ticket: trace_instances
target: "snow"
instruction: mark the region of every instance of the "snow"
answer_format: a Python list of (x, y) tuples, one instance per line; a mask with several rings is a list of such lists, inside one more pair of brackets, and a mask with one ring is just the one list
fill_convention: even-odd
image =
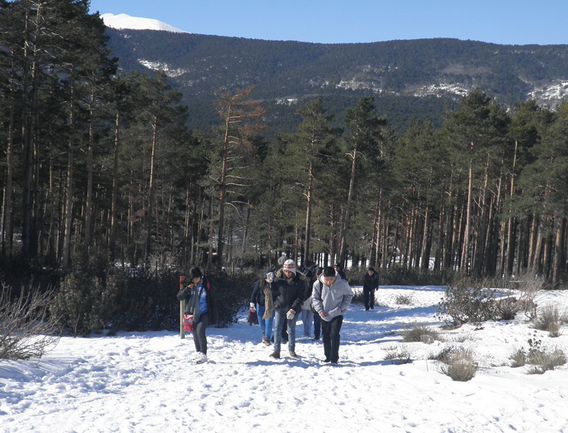
[[(340, 360), (337, 366), (323, 363), (322, 343), (302, 336), (302, 322), (298, 321), (296, 350), (300, 358), (290, 358), (283, 344), (283, 358), (275, 360), (269, 357), (272, 348), (262, 345), (259, 326), (247, 327), (245, 310), (231, 328), (208, 328), (208, 363), (193, 364), (194, 346), (191, 338), (181, 339), (176, 332), (121, 333), (115, 337), (61, 338), (57, 346), (40, 360), (18, 361), (0, 361), (0, 432), (220, 432), (235, 433), (256, 431), (285, 432), (309, 431), (314, 432), (568, 432), (568, 366), (562, 366), (542, 374), (527, 374), (527, 367), (511, 368), (509, 356), (516, 350), (528, 347), (528, 338), (539, 338), (546, 347), (565, 350), (568, 342), (565, 326), (558, 338), (550, 338), (547, 332), (535, 331), (522, 312), (513, 321), (487, 322), (478, 328), (468, 325), (446, 331), (436, 313), (436, 307), (444, 293), (443, 288), (434, 286), (381, 286), (377, 295), (378, 306), (369, 311), (352, 303), (345, 318), (341, 334)], [(472, 380), (465, 382), (454, 381), (441, 372), (440, 364), (431, 358), (449, 346), (462, 346), (472, 349), (480, 368)], [(414, 324), (431, 327), (443, 335), (443, 340), (430, 343), (402, 343), (401, 330)], [(537, 300), (540, 309), (553, 303), (565, 316), (568, 292), (544, 292)], [(411, 356), (411, 363), (398, 364), (385, 360), (387, 352), (404, 348)], [(412, 300), (410, 305), (398, 305), (401, 294)]]
[(165, 31), (177, 33), (186, 33), (184, 31), (159, 21), (158, 20), (145, 18), (133, 17), (126, 14), (121, 14), (115, 15), (111, 13), (106, 13), (101, 15), (105, 25), (112, 28), (119, 29), (144, 30), (152, 30)]

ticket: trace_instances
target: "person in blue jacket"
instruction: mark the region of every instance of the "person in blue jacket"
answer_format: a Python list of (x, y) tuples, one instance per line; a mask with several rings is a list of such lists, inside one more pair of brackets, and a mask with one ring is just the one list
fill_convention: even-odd
[(189, 277), (190, 283), (178, 292), (177, 297), (179, 301), (186, 301), (185, 314), (192, 314), (195, 326), (192, 332), (196, 351), (196, 363), (202, 363), (207, 361), (207, 347), (206, 330), (209, 325), (217, 322), (217, 309), (212, 287), (208, 279), (203, 276), (199, 268), (195, 267), (190, 270)]

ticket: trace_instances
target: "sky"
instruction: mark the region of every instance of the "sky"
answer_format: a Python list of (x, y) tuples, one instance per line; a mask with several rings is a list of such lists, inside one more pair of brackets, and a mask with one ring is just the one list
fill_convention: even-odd
[[(240, 314), (238, 322), (227, 328), (208, 327), (207, 363), (195, 364), (192, 360), (196, 351), (191, 337), (183, 339), (174, 331), (146, 332), (121, 332), (114, 336), (92, 335), (88, 338), (65, 337), (40, 360), (14, 361), (0, 360), (0, 433), (132, 432), (293, 433), (299, 432), (402, 433), (503, 433), (568, 432), (568, 366), (564, 365), (541, 374), (529, 374), (530, 366), (512, 368), (510, 356), (521, 349), (528, 351), (531, 337), (548, 353), (568, 349), (567, 325), (562, 326), (560, 337), (552, 338), (544, 331), (536, 331), (522, 312), (512, 321), (485, 322), (479, 327), (468, 325), (455, 329), (442, 329), (435, 307), (445, 292), (442, 287), (430, 286), (379, 286), (376, 308), (365, 312), (363, 305), (351, 304), (343, 321), (338, 365), (325, 364), (322, 343), (303, 336), (303, 323), (298, 320), (296, 350), (299, 358), (291, 358), (284, 345), (280, 360), (270, 358), (271, 348), (261, 343), (260, 326), (247, 326), (245, 310)], [(451, 350), (469, 350), (479, 368), (470, 381), (454, 381), (443, 372), (443, 364), (433, 359)], [(555, 303), (562, 315), (566, 314), (568, 295), (561, 291), (546, 291), (535, 297), (540, 309)], [(416, 324), (439, 333), (437, 339), (429, 342), (402, 342), (402, 333)], [(396, 363), (387, 358), (410, 360), (406, 363)], [(397, 301), (402, 296), (411, 302), (405, 305)], [(177, 302), (173, 288), (172, 302)]]
[(125, 14), (135, 17), (155, 19), (190, 33), (270, 40), (288, 40), (319, 43), (357, 43), (428, 38), (453, 38), (511, 45), (544, 44), (568, 44), (568, 27), (565, 20), (568, 15), (568, 2), (564, 0), (351, 0), (289, 0), (285, 1), (257, 0), (91, 0), (90, 12)]

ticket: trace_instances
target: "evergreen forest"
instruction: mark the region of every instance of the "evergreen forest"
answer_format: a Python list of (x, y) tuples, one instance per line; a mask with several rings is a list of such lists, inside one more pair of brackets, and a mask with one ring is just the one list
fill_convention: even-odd
[[(212, 275), (235, 275), (244, 270), (253, 270), (253, 280), (285, 253), (302, 265), (309, 259), (322, 266), (338, 263), (355, 268), (373, 266), (381, 273), (404, 272), (413, 275), (512, 278), (527, 273), (544, 277), (551, 287), (563, 287), (567, 283), (568, 149), (568, 104), (551, 110), (531, 100), (505, 105), (478, 88), (444, 110), (439, 125), (427, 118), (409, 120), (403, 128), (395, 128), (378, 106), (374, 95), (364, 93), (340, 114), (331, 114), (322, 97), (308, 98), (295, 108), (299, 125), (290, 131), (270, 130), (262, 100), (255, 97), (255, 86), (219, 88), (208, 111), (215, 116), (212, 129), (189, 129), (188, 109), (179, 90), (173, 87), (163, 71), (151, 75), (120, 71), (108, 45), (106, 29), (98, 14), (90, 14), (88, 0), (0, 0), (0, 59), (1, 227), (0, 278), (5, 286), (44, 281), (66, 295), (57, 299), (70, 327), (86, 321), (87, 314), (75, 318), (69, 307), (73, 293), (89, 287), (92, 293), (77, 296), (89, 300), (87, 309), (98, 305), (100, 318), (125, 291), (138, 300), (112, 315), (116, 328), (171, 328), (172, 310), (156, 319), (158, 305), (175, 304), (176, 277), (196, 265)], [(169, 287), (166, 295), (150, 294), (150, 284)], [(150, 311), (135, 324), (126, 311)], [(252, 287), (247, 279), (235, 283), (249, 294)], [(86, 330), (109, 325), (104, 321), (82, 325)]]

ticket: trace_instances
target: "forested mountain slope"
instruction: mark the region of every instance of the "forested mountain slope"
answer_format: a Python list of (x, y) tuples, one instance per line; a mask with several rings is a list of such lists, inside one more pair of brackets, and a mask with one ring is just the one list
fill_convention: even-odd
[(120, 30), (107, 28), (110, 43), (123, 69), (145, 72), (164, 69), (173, 85), (181, 90), (189, 107), (192, 126), (207, 127), (217, 121), (211, 102), (214, 92), (221, 88), (243, 88), (255, 84), (254, 97), (265, 102), (270, 111), (270, 121), (283, 130), (294, 129), (298, 120), (295, 115), (297, 100), (321, 95), (332, 113), (341, 113), (363, 95), (375, 94), (378, 109), (397, 127), (403, 127), (410, 117), (430, 117), (438, 125), (445, 103), (453, 103), (476, 87), (507, 104), (534, 98), (541, 104), (556, 106), (568, 90), (568, 45), (540, 46), (536, 45), (514, 46), (450, 39), (431, 39), (354, 44), (317, 44), (288, 41), (270, 41), (146, 30)]

